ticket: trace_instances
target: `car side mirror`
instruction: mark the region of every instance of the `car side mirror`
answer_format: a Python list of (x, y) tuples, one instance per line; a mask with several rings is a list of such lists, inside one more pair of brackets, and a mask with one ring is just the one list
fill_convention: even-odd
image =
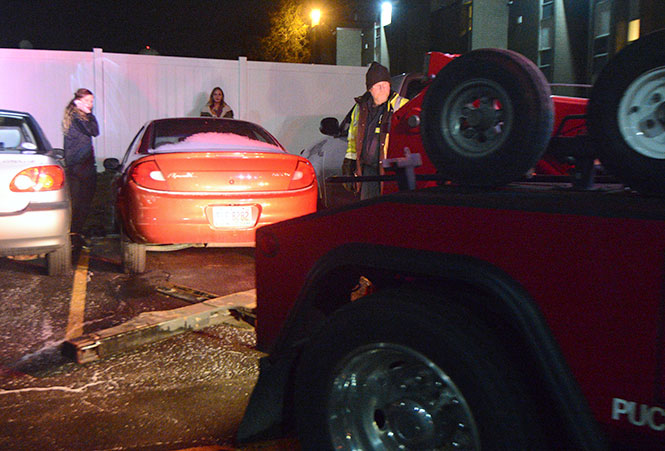
[(108, 158), (103, 161), (103, 165), (105, 169), (109, 171), (114, 172), (118, 171), (121, 166), (120, 161), (116, 158)]
[(322, 134), (330, 136), (335, 136), (339, 135), (340, 131), (339, 121), (333, 117), (327, 117), (322, 119), (320, 123), (320, 127), (319, 129)]
[(58, 160), (63, 160), (65, 156), (64, 154), (64, 150), (60, 148), (53, 148), (52, 151), (52, 156)]

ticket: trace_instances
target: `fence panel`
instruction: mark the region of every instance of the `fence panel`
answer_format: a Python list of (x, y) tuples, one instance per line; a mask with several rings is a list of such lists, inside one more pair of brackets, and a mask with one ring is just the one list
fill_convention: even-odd
[(61, 127), (62, 118), (65, 106), (73, 97), (74, 91), (80, 87), (88, 87), (92, 89), (94, 85), (93, 52), (63, 52), (35, 50), (0, 49), (0, 108), (29, 112), (37, 119), (53, 146), (61, 148), (63, 141)]
[(367, 69), (355, 67), (248, 62), (248, 88), (246, 117), (265, 126), (293, 153), (297, 153), (323, 137), (318, 130), (320, 120), (326, 116), (336, 116), (340, 121), (354, 104), (353, 98), (364, 93), (364, 74)]
[(122, 154), (141, 125), (150, 120), (163, 117), (198, 116), (201, 109), (205, 104), (213, 87), (220, 86), (224, 90), (227, 103), (233, 105), (237, 100), (238, 73), (237, 62), (229, 61), (188, 58), (162, 57), (150, 55), (105, 54), (103, 56), (103, 95), (97, 106), (97, 111), (103, 112), (104, 133), (99, 139), (104, 142), (98, 151), (98, 159)]
[(62, 147), (61, 119), (64, 108), (76, 89), (86, 86), (95, 93), (95, 113), (100, 123), (100, 135), (95, 141), (98, 166), (105, 157), (121, 157), (140, 126), (149, 120), (161, 117), (198, 116), (213, 87), (220, 86), (224, 90), (227, 103), (234, 109), (235, 117), (259, 123), (275, 135), (290, 152), (297, 153), (321, 139), (318, 127), (320, 119), (326, 116), (342, 118), (353, 104), (353, 98), (364, 92), (364, 75), (366, 68), (360, 67), (254, 62), (241, 57), (238, 61), (106, 53), (99, 49), (89, 52), (52, 51), (15, 49), (0, 49), (0, 108), (28, 111), (36, 117), (54, 146)]

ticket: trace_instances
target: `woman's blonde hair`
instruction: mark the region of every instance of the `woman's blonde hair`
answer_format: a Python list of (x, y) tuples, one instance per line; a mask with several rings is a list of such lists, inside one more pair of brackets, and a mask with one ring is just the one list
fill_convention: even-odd
[(69, 102), (65, 109), (62, 124), (62, 128), (65, 133), (68, 131), (71, 124), (75, 115), (82, 119), (86, 120), (86, 116), (80, 109), (75, 106), (75, 101), (84, 97), (88, 95), (94, 95), (89, 89), (85, 88), (79, 88), (74, 94), (74, 98)]

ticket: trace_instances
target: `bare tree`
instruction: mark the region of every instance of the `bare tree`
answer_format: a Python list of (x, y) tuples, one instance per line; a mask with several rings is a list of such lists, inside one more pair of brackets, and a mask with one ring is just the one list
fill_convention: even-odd
[(309, 26), (304, 6), (300, 0), (279, 0), (275, 8), (270, 14), (270, 30), (268, 35), (261, 40), (260, 57), (265, 60), (272, 61), (300, 63), (309, 62), (311, 53), (308, 36)]

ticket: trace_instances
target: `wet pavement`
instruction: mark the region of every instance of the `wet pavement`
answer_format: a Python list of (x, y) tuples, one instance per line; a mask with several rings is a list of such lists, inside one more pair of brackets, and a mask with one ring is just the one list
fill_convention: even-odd
[(85, 365), (63, 362), (38, 368), (28, 372), (4, 371), (0, 380), (0, 449), (27, 450), (43, 449), (58, 450), (101, 450), (122, 449), (169, 450), (206, 445), (233, 445), (233, 436), (256, 379), (258, 352), (253, 350), (254, 336), (253, 331), (223, 325), (181, 335)]
[[(233, 437), (257, 377), (259, 352), (254, 349), (255, 339), (253, 328), (242, 321), (235, 321), (188, 332), (81, 365), (62, 355), (61, 350), (67, 334), (72, 332), (73, 278), (54, 278), (47, 276), (43, 259), (24, 261), (0, 259), (0, 443), (0, 449), (25, 450), (171, 450), (205, 446), (209, 449), (234, 449)], [(254, 283), (253, 249), (194, 248), (171, 252), (148, 252), (147, 273), (140, 275), (122, 274), (117, 236), (93, 239), (89, 250), (77, 250), (74, 261), (80, 261), (81, 252), (87, 252), (88, 266), (79, 270), (85, 282), (81, 329), (83, 335), (120, 325), (145, 312), (173, 309), (190, 305), (189, 301), (165, 294), (157, 289), (169, 284), (191, 288), (220, 296), (253, 289)], [(290, 449), (282, 444), (256, 449)]]

